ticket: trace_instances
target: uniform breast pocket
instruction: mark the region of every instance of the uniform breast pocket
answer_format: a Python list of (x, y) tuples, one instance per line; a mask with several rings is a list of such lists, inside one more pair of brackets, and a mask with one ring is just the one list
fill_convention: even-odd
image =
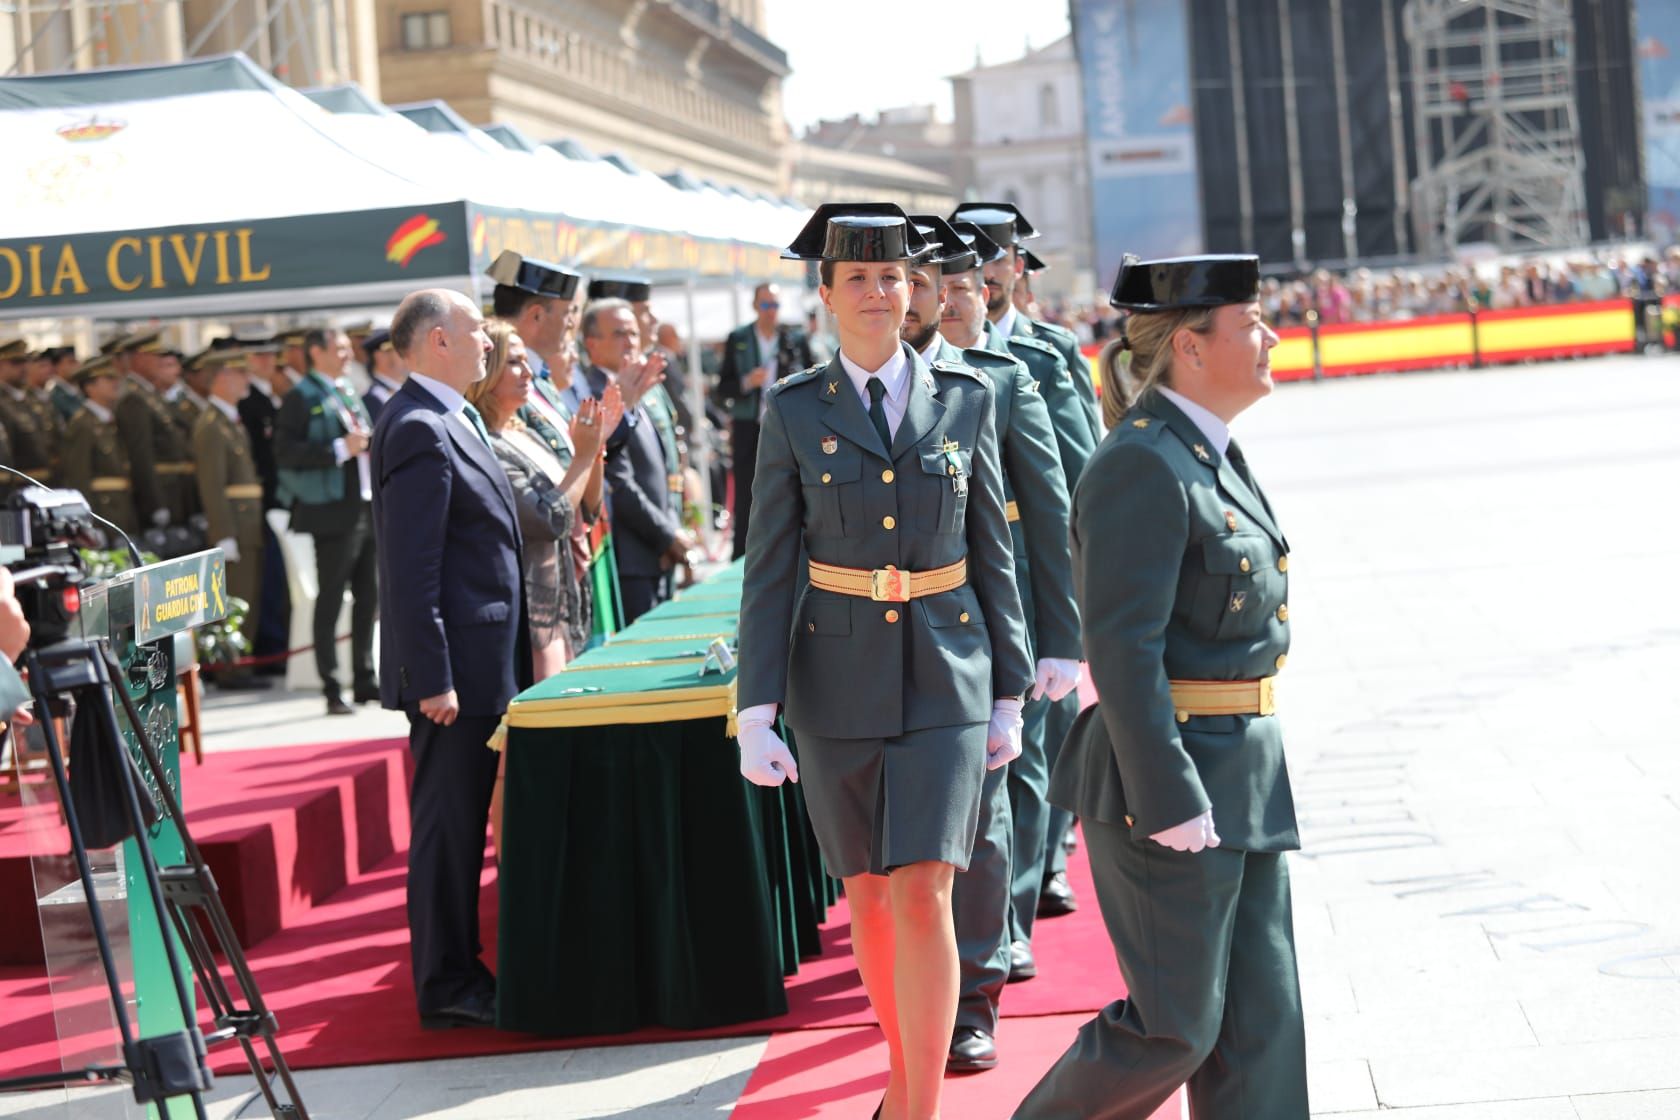
[(918, 527), (923, 531), (933, 533), (957, 533), (963, 530), (971, 480), (973, 448), (946, 450), (940, 442), (920, 448), (921, 476), (918, 499)]
[(1266, 577), (1271, 570), (1275, 551), (1269, 539), (1261, 535), (1240, 533), (1206, 539), (1202, 544), (1203, 562), (1193, 597), (1192, 624), (1199, 633), (1221, 639), (1251, 637), (1261, 633), (1269, 610)]
[(839, 537), (846, 534), (848, 526), (861, 527), (863, 521), (862, 452), (843, 446), (835, 454), (821, 456), (800, 464), (801, 481), (806, 509), (805, 529), (810, 536)]

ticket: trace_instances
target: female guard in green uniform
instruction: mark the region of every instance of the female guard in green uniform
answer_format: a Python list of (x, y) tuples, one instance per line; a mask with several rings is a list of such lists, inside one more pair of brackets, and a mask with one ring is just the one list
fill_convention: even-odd
[[(936, 1120), (957, 1003), (958, 965), (951, 896), (954, 873), (970, 863), (984, 775), (1020, 755), (1021, 698), (1032, 682), (1001, 478), (992, 389), (986, 376), (960, 363), (926, 361), (898, 337), (907, 309), (909, 260), (929, 248), (893, 204), (820, 206), (788, 255), (821, 261), (821, 299), (837, 321), (841, 351), (829, 364), (784, 378), (769, 389), (757, 456), (740, 622), (739, 735), (743, 775), (762, 785), (800, 779), (826, 865), (846, 884), (857, 964), (888, 1044), (892, 1069), (880, 1114), (891, 1120)], [(772, 728), (779, 705), (797, 736), (798, 764)]]
[(1101, 911), (1120, 962), (1129, 995), (1102, 1010), (1017, 1109), (1017, 1120), (1144, 1120), (1183, 1083), (1196, 1120), (1307, 1120), (1305, 1048), (1284, 852), (1300, 846), (1271, 687), (1288, 651), (1287, 541), (1227, 425), (1272, 389), (1268, 354), (1279, 339), (1261, 319), (1256, 257), (1204, 257), (1123, 263), (1111, 303), (1132, 312), (1126, 324), (1138, 397), (1096, 451), (1075, 489), (1071, 526), (1073, 569), (1088, 665), (1101, 701), (1076, 721), (1053, 772), (1049, 799), (1082, 817)]

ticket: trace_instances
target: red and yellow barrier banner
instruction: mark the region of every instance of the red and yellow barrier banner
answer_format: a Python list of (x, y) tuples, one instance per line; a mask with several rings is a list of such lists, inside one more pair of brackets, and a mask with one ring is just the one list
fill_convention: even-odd
[(1595, 302), (1481, 312), (1477, 317), (1479, 348), (1483, 362), (1508, 362), (1629, 352), (1637, 349), (1636, 322), (1631, 299), (1615, 299)]
[(1311, 379), (1314, 371), (1314, 351), (1311, 327), (1284, 327), (1274, 328), (1280, 339), (1279, 344), (1271, 350), (1270, 359), (1273, 381), (1278, 382)]
[(1422, 317), (1398, 322), (1321, 325), (1317, 337), (1324, 376), (1340, 376), (1365, 373), (1443, 368), (1474, 363), (1476, 350), (1474, 326), (1468, 314)]

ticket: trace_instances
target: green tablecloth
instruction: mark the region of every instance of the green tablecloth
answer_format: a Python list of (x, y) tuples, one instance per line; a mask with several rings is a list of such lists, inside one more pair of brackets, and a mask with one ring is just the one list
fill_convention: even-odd
[(509, 710), (500, 885), (498, 1023), (502, 1028), (555, 1035), (606, 1035), (654, 1025), (690, 1029), (763, 1019), (786, 1012), (783, 978), (818, 951), (817, 928), (835, 894), (823, 871), (797, 786), (763, 789), (742, 781), (726, 721), (733, 706), (734, 673), (698, 675), (711, 636), (733, 637), (741, 587), (738, 562), (575, 660), (567, 670), (521, 694)]

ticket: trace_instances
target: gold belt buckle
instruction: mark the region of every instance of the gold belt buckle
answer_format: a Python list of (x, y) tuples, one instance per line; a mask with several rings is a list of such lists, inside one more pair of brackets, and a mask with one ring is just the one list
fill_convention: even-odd
[(871, 599), (878, 602), (909, 602), (909, 596), (905, 572), (897, 569), (877, 569), (871, 571)]
[(1258, 714), (1264, 716), (1272, 715), (1275, 711), (1274, 695), (1275, 677), (1264, 677), (1259, 680)]

